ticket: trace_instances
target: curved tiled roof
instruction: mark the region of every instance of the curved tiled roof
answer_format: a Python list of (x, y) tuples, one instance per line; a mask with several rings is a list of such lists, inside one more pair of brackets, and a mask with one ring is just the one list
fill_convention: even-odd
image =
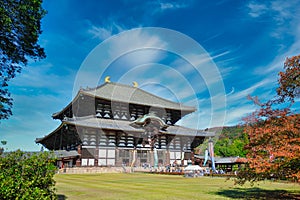
[[(69, 118), (64, 120), (65, 123), (74, 125), (78, 126), (82, 126), (94, 128), (118, 130), (136, 132), (143, 132), (145, 131), (141, 128), (136, 128), (130, 125), (133, 121), (116, 120), (110, 119), (97, 118), (92, 116), (89, 116), (85, 117), (80, 117), (75, 119)], [(166, 134), (172, 134), (180, 136), (194, 136), (211, 137), (215, 135), (215, 132), (204, 131), (195, 129), (188, 128), (181, 126), (176, 125), (174, 126), (168, 126), (168, 128), (166, 128), (166, 131), (160, 130), (161, 133)]]
[(152, 94), (143, 90), (139, 88), (127, 85), (125, 85), (117, 83), (106, 83), (94, 89), (88, 89), (82, 90), (82, 92), (96, 97), (105, 99), (113, 101), (123, 102), (142, 105), (147, 105), (153, 107), (158, 107), (162, 108), (180, 110), (182, 111), (193, 112), (197, 109), (194, 108), (196, 107), (186, 106), (182, 104), (170, 101)]
[(136, 104), (138, 105), (154, 107), (181, 111), (182, 116), (190, 113), (196, 111), (196, 107), (188, 106), (162, 98), (136, 87), (131, 86), (117, 83), (106, 82), (106, 83), (99, 86), (95, 88), (82, 89), (78, 92), (76, 96), (65, 108), (60, 111), (53, 114), (52, 117), (55, 118), (61, 114), (66, 110), (72, 106), (73, 102), (82, 95), (86, 95), (95, 98), (104, 99), (109, 101), (122, 102), (130, 104)]
[[(146, 132), (143, 128), (136, 128), (131, 125), (132, 121), (117, 120), (109, 119), (97, 118), (94, 116), (85, 116), (87, 117), (66, 118), (62, 121), (61, 125), (55, 130), (49, 134), (42, 138), (37, 138), (35, 142), (43, 144), (46, 148), (55, 149), (55, 146), (59, 148), (59, 141), (54, 138), (60, 138), (60, 140), (73, 142), (78, 142), (79, 138), (78, 133), (74, 134), (62, 134), (62, 129), (66, 127), (65, 125), (72, 125), (78, 127), (85, 127), (99, 129), (114, 130), (118, 130), (132, 134), (133, 132), (138, 134)], [(194, 129), (187, 128), (182, 126), (170, 126), (165, 130), (160, 130), (160, 134), (180, 136), (186, 137), (210, 137), (215, 135), (215, 133), (211, 132)], [(50, 140), (56, 140), (54, 142)]]

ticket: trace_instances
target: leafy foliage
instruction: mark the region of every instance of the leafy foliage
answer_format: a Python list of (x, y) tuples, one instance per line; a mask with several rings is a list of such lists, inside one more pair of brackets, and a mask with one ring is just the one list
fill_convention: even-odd
[[(216, 137), (213, 138), (214, 144), (214, 151), (216, 156), (225, 157), (230, 157), (232, 156), (237, 157), (235, 156), (245, 157), (245, 156), (247, 152), (244, 148), (245, 145), (248, 144), (248, 139), (247, 135), (243, 132), (243, 127), (238, 126), (234, 126), (232, 127), (213, 128), (210, 130), (216, 130)], [(207, 148), (207, 143), (209, 139), (205, 140), (201, 146), (200, 144), (200, 153), (204, 154), (204, 150)]]
[(215, 154), (218, 156), (224, 157), (228, 157), (237, 156), (244, 157), (246, 156), (246, 152), (244, 149), (245, 144), (242, 140), (238, 139), (233, 140), (233, 142), (226, 138), (227, 139), (218, 140), (215, 146)]
[(284, 66), (285, 72), (280, 72), (279, 75), (280, 77), (278, 83), (279, 81), (279, 88), (277, 89), (277, 93), (280, 98), (280, 102), (288, 101), (292, 103), (294, 103), (294, 99), (300, 97), (300, 55), (289, 58), (287, 58), (284, 64)]
[(15, 199), (56, 199), (56, 196), (54, 192), (54, 188), (55, 182), (53, 178), (56, 168), (54, 164), (54, 157), (51, 153), (47, 152), (33, 153), (26, 153), (19, 150), (14, 152), (9, 153), (2, 157), (0, 157), (0, 199), (6, 200)]
[[(7, 144), (7, 141), (3, 140), (0, 142), (1, 144), (1, 146), (3, 146)], [(0, 157), (4, 151), (4, 147), (0, 147)]]
[(6, 119), (11, 115), (12, 99), (7, 88), (9, 81), (16, 76), (16, 74), (21, 72), (22, 67), (26, 66), (29, 58), (36, 60), (38, 59), (45, 58), (44, 49), (37, 44), (39, 36), (41, 33), (41, 25), (40, 21), (46, 12), (41, 6), (43, 0), (1, 0), (0, 7), (0, 27), (1, 25), (0, 34), (0, 78), (0, 119)]
[[(300, 114), (292, 113), (289, 107), (293, 104), (295, 98), (299, 96), (300, 79), (299, 78), (300, 67), (299, 56), (296, 56), (289, 59), (289, 57), (285, 63), (285, 72), (280, 72), (279, 86), (277, 90), (278, 97), (265, 103), (261, 103), (255, 98), (251, 98), (260, 108), (245, 119), (246, 124), (245, 128), (245, 132), (249, 137), (249, 144), (246, 148), (250, 151), (247, 155), (248, 163), (247, 167), (239, 173), (237, 183), (242, 184), (248, 181), (253, 182), (265, 179), (265, 178), (284, 179), (292, 179), (300, 181)], [(280, 108), (280, 103), (289, 103), (289, 106), (284, 108)]]
[(248, 139), (244, 133), (243, 134), (243, 129), (240, 127), (224, 127), (221, 134), (216, 142), (215, 147), (215, 153), (217, 156), (226, 157), (236, 156), (245, 157), (247, 152), (244, 150), (244, 146), (248, 143)]

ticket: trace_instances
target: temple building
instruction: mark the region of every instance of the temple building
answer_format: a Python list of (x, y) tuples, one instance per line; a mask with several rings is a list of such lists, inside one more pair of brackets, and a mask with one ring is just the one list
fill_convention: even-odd
[(61, 120), (60, 126), (54, 131), (42, 138), (37, 138), (35, 142), (41, 144), (48, 149), (59, 152), (60, 156), (61, 165), (68, 166), (142, 166), (146, 165), (153, 166), (165, 166), (174, 163), (186, 164), (189, 160), (193, 160), (193, 156), (194, 148), (200, 145), (206, 137), (214, 136), (214, 132), (203, 131), (180, 126), (175, 124), (183, 117), (197, 110), (194, 107), (188, 106), (159, 97), (143, 90), (138, 87), (136, 83), (132, 86), (106, 81), (105, 83), (95, 88), (80, 89), (75, 97), (64, 109), (52, 115), (53, 119)]

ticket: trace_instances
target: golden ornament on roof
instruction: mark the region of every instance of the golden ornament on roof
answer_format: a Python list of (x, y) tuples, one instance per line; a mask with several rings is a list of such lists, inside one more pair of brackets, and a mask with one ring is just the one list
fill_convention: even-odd
[(134, 87), (138, 87), (138, 83), (135, 81), (134, 80), (133, 85)]
[(110, 83), (111, 81), (110, 80), (110, 76), (106, 76), (105, 79), (105, 83)]

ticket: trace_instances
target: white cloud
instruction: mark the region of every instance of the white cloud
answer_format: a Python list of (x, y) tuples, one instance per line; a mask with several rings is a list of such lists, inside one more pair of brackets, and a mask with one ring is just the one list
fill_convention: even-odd
[(193, 52), (184, 54), (182, 58), (186, 59), (189, 63), (183, 62), (180, 59), (176, 60), (170, 65), (177, 67), (181, 72), (186, 73), (193, 73), (195, 69), (195, 67), (198, 68), (196, 67), (204, 68), (201, 66), (205, 66), (210, 65), (213, 63), (213, 60), (221, 57), (230, 53), (230, 51), (227, 51), (214, 55), (212, 53), (208, 53), (204, 52), (201, 54), (197, 54)]
[(254, 93), (257, 89), (261, 89), (265, 87), (269, 82), (271, 80), (266, 79), (261, 81), (260, 81), (249, 87), (241, 91), (239, 91), (227, 96), (227, 100), (229, 103), (234, 102), (239, 102), (243, 99), (246, 99), (247, 95), (250, 95)]
[[(271, 31), (270, 36), (276, 38), (279, 45), (286, 47), (284, 48), (279, 48), (278, 52), (274, 57), (271, 62), (263, 66), (257, 67), (253, 72), (254, 76), (262, 76), (262, 71), (264, 76), (264, 83), (259, 89), (261, 92), (258, 98), (265, 100), (271, 99), (272, 97), (276, 95), (275, 89), (277, 86), (278, 72), (284, 70), (284, 62), (287, 57), (291, 57), (297, 55), (299, 55), (300, 51), (300, 8), (299, 1), (294, 1), (292, 0), (288, 2), (280, 0), (273, 1), (264, 3), (268, 10), (268, 14), (273, 20), (274, 30)], [(249, 91), (251, 95), (253, 91)], [(291, 42), (291, 44), (288, 43)]]
[(278, 69), (282, 70), (283, 68), (283, 64), (286, 58), (289, 57), (297, 55), (299, 55), (300, 51), (300, 17), (298, 20), (294, 22), (296, 24), (292, 25), (296, 28), (293, 28), (294, 41), (292, 45), (289, 47), (287, 51), (275, 57), (274, 61), (267, 67), (271, 70), (278, 70)]
[(216, 107), (211, 106), (211, 102), (207, 102), (210, 100), (203, 100), (203, 99), (197, 102), (198, 106), (197, 111), (186, 116), (181, 119), (177, 124), (180, 125), (192, 128), (201, 129), (209, 128), (214, 127), (226, 125), (225, 123), (226, 117), (226, 110), (223, 106), (223, 109), (216, 110)]
[(123, 28), (122, 25), (120, 25), (115, 22), (111, 19), (112, 20), (107, 20), (106, 24), (101, 26), (98, 26), (94, 25), (89, 21), (87, 21), (87, 23), (89, 27), (87, 31), (88, 33), (92, 35), (93, 38), (97, 38), (101, 40), (102, 41), (114, 35), (126, 30), (126, 28)]
[[(226, 104), (218, 101), (213, 101), (220, 99), (222, 94), (213, 96), (208, 98), (199, 100), (198, 103), (199, 107), (197, 111), (183, 118), (178, 124), (190, 127), (203, 129), (205, 128), (221, 126), (225, 125), (226, 126), (236, 125), (242, 122), (242, 118), (251, 113), (257, 108), (251, 101), (247, 99), (247, 95), (252, 94), (258, 90), (264, 90), (266, 85), (268, 85), (268, 80), (263, 80), (241, 91), (237, 91), (236, 92), (234, 88), (227, 96), (226, 100)], [(266, 96), (268, 97), (271, 95), (267, 92)]]
[(220, 65), (220, 63), (217, 63), (218, 66), (222, 66), (223, 67), (219, 67), (220, 72), (223, 80), (225, 80), (230, 76), (232, 75), (234, 71), (238, 70), (238, 67), (236, 66), (227, 66), (224, 64), (225, 65)]
[(154, 16), (161, 13), (168, 11), (173, 11), (181, 9), (184, 9), (192, 6), (194, 2), (194, 0), (178, 0), (172, 1), (166, 0), (168, 1), (157, 0), (159, 1), (152, 1), (149, 3), (148, 3), (146, 8), (145, 9), (145, 14), (148, 15)]
[[(130, 51), (120, 55), (118, 58), (117, 56), (115, 61), (118, 59), (120, 59), (119, 63), (122, 63), (122, 67), (125, 68), (131, 68), (149, 63), (159, 63), (160, 59), (162, 58), (163, 54), (162, 52), (156, 49), (148, 48), (141, 48), (136, 50)], [(120, 48), (124, 48), (122, 44), (119, 44), (118, 47)], [(115, 54), (115, 51), (110, 53)], [(115, 50), (118, 51), (121, 49), (119, 49)], [(127, 45), (129, 44), (125, 44), (123, 45)]]
[(260, 16), (264, 14), (265, 14), (268, 9), (266, 5), (263, 4), (259, 4), (255, 2), (250, 2), (248, 5), (249, 11), (248, 15), (249, 13), (250, 16), (255, 18)]
[(195, 89), (191, 84), (187, 77), (175, 68), (157, 63), (150, 63), (148, 64), (140, 65), (133, 68), (129, 70), (120, 77), (118, 81), (121, 82), (126, 82), (129, 80), (134, 80), (138, 82), (140, 87), (150, 92), (162, 97), (166, 98), (170, 100), (181, 102), (186, 98), (196, 98), (196, 93)]
[(1, 121), (1, 138), (2, 138), (8, 141), (7, 147), (9, 151), (15, 150), (19, 148), (34, 151), (41, 149), (34, 142), (37, 137), (42, 137), (46, 135), (52, 131), (57, 127), (60, 122), (55, 120), (52, 120), (51, 115), (56, 111), (61, 108), (62, 98), (51, 95), (41, 95), (31, 96), (27, 93), (20, 95), (13, 95), (14, 101), (13, 114), (8, 121)]
[(261, 71), (264, 71), (271, 76), (269, 77), (276, 81), (276, 78), (277, 74), (279, 71), (283, 71), (284, 62), (287, 57), (291, 57), (294, 56), (299, 55), (300, 51), (300, 19), (299, 17), (298, 21), (293, 22), (296, 24), (292, 25), (296, 28), (293, 28), (293, 35), (294, 39), (292, 44), (283, 52), (279, 52), (270, 63), (262, 67), (257, 67), (255, 71), (257, 75), (258, 74), (261, 74)]
[(277, 23), (284, 23), (288, 22), (285, 20), (288, 20), (298, 15), (298, 14), (293, 11), (298, 10), (299, 10), (298, 5), (299, 7), (299, 1), (295, 0), (292, 0), (287, 3), (286, 1), (282, 0), (274, 0), (272, 1), (267, 1), (263, 3), (258, 2), (254, 1), (250, 2), (247, 6), (249, 10), (248, 14), (252, 17), (257, 18), (257, 17), (261, 17), (267, 14), (273, 18)]
[(162, 11), (170, 9), (180, 9), (185, 8), (189, 6), (189, 4), (182, 2), (161, 2), (159, 3), (160, 7), (160, 8)]
[[(195, 124), (198, 120), (198, 127), (202, 128), (211, 127), (221, 126), (225, 125), (228, 126), (235, 125), (241, 122), (242, 118), (255, 110), (255, 107), (251, 101), (247, 99), (247, 95), (251, 95), (256, 91), (266, 90), (265, 86), (269, 84), (268, 80), (263, 80), (241, 91), (236, 91), (236, 89), (232, 88), (231, 92), (224, 97), (223, 94), (219, 94), (210, 97), (206, 99), (202, 99), (201, 102), (199, 100), (199, 108), (201, 115), (194, 114), (183, 119), (182, 124), (186, 125), (195, 127)], [(194, 122), (194, 123), (190, 123), (189, 121)], [(269, 98), (269, 92), (267, 95)], [(222, 102), (226, 100), (226, 103)]]
[(247, 7), (249, 11), (248, 13), (251, 17), (256, 18), (260, 18), (264, 20), (268, 19), (266, 20), (272, 19), (272, 20), (274, 27), (274, 31), (272, 31), (270, 35), (273, 37), (277, 38), (281, 38), (283, 34), (293, 34), (295, 30), (290, 30), (292, 26), (293, 27), (299, 27), (300, 9), (299, 1), (297, 0), (292, 0), (288, 2), (287, 2), (283, 0), (274, 0), (272, 1), (267, 1), (263, 3), (259, 3), (255, 1), (250, 2), (247, 6)]
[[(283, 70), (283, 64), (286, 57), (290, 57), (294, 55), (298, 55), (300, 51), (300, 20), (298, 12), (290, 12), (293, 10), (299, 10), (299, 6), (295, 5), (300, 3), (293, 0), (290, 4), (282, 1), (273, 1), (269, 3), (260, 4), (253, 1), (247, 6), (250, 10), (248, 14), (255, 18), (262, 17), (268, 14), (273, 20), (275, 29), (271, 35), (276, 32), (276, 34), (284, 37), (288, 35), (294, 38), (292, 45), (283, 52), (278, 53), (271, 62), (261, 67), (257, 67), (253, 72), (254, 78), (255, 81), (260, 76), (262, 81), (254, 82), (246, 88), (239, 90), (239, 85), (234, 85), (234, 92), (230, 92), (227, 96), (227, 113), (225, 123), (227, 125), (233, 125), (240, 121), (245, 116), (258, 108), (251, 101), (247, 99), (247, 95), (258, 95), (258, 98), (263, 102), (271, 99), (276, 94), (275, 90), (277, 82), (277, 76), (278, 72)], [(234, 67), (232, 70), (236, 69), (238, 67)], [(228, 69), (230, 73), (232, 69)]]
[(292, 11), (296, 10), (294, 9), (299, 10), (299, 8), (297, 8), (299, 5), (299, 1), (290, 0), (288, 3), (286, 1), (282, 0), (271, 1), (270, 10), (274, 12), (275, 12), (274, 17), (275, 20), (279, 23), (284, 23), (288, 21), (285, 21), (291, 19), (294, 17), (298, 15), (299, 17), (299, 14)]
[(228, 126), (237, 125), (237, 124), (242, 122), (243, 117), (245, 117), (249, 114), (253, 112), (257, 109), (254, 105), (249, 102), (248, 104), (242, 105), (238, 105), (235, 107), (230, 108), (226, 111), (227, 113), (225, 123)]
[[(74, 90), (77, 91), (80, 86), (85, 86), (96, 87), (98, 83), (100, 78), (106, 70), (112, 69), (111, 64), (121, 59), (122, 63), (115, 69), (116, 76), (123, 76), (119, 73), (124, 73), (124, 71), (129, 70), (136, 66), (155, 61), (160, 55), (159, 49), (164, 49), (166, 44), (158, 35), (150, 34), (142, 29), (132, 29), (134, 30), (125, 31), (119, 34), (113, 36), (99, 44), (96, 48), (94, 48), (82, 63), (81, 67), (78, 71), (76, 79), (74, 83)], [(122, 68), (123, 72), (120, 72), (120, 68)]]
[[(60, 75), (57, 72), (57, 71), (51, 63), (45, 62), (40, 62), (42, 63), (37, 63), (33, 65), (31, 64), (27, 67), (23, 69), (21, 74), (11, 81), (10, 86), (14, 88), (11, 94), (21, 95), (25, 94), (34, 98), (38, 98), (46, 94), (59, 96), (61, 103), (66, 104), (72, 97), (71, 91), (73, 86), (74, 76), (75, 75), (74, 71), (69, 71)], [(18, 96), (16, 96), (14, 104), (17, 104), (18, 100), (17, 101)], [(48, 105), (53, 105), (52, 103)], [(24, 102), (20, 102), (21, 104)]]
[(104, 40), (108, 38), (112, 35), (112, 30), (110, 29), (105, 28), (101, 27), (97, 27), (93, 25), (88, 31), (89, 33), (93, 35), (93, 38), (99, 38), (100, 40)]

